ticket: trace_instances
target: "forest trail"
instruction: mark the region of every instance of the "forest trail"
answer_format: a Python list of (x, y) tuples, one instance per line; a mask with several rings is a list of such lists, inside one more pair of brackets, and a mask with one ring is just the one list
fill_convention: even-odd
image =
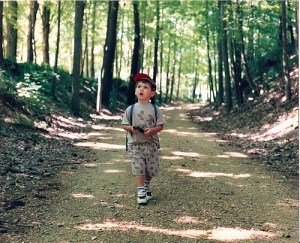
[(155, 198), (146, 206), (137, 206), (134, 181), (131, 172), (130, 161), (124, 149), (125, 133), (120, 127), (120, 121), (115, 122), (112, 126), (98, 124), (94, 126), (88, 140), (83, 140), (75, 145), (93, 150), (94, 158), (88, 163), (80, 165), (77, 169), (71, 168), (62, 172), (57, 179), (62, 185), (62, 189), (49, 205), (45, 205), (38, 211), (36, 226), (26, 238), (14, 240), (14, 242), (123, 242), (163, 243), (168, 242), (206, 242), (298, 242), (298, 189), (291, 185), (279, 174), (266, 170), (265, 166), (259, 164), (237, 150), (226, 145), (226, 141), (220, 141), (211, 134), (202, 133), (196, 123), (192, 122), (187, 113), (192, 105), (183, 105), (163, 109), (167, 122), (164, 130), (160, 133), (161, 145), (161, 171), (159, 176), (153, 180), (152, 187)]

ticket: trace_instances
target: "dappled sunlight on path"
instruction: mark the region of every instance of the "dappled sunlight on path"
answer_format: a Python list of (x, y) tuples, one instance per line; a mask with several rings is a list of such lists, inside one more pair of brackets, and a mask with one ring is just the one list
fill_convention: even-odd
[[(297, 193), (286, 185), (282, 178), (265, 169), (250, 158), (242, 151), (226, 145), (226, 140), (217, 139), (214, 133), (202, 133), (197, 124), (190, 120), (187, 114), (187, 109), (201, 106), (197, 104), (182, 105), (178, 106), (161, 107), (167, 118), (165, 129), (160, 133), (160, 175), (151, 181), (151, 186), (154, 197), (145, 207), (136, 204), (136, 190), (129, 157), (125, 150), (125, 134), (117, 120), (108, 121), (108, 116), (97, 117), (99, 124), (90, 124), (91, 129), (80, 135), (82, 140), (74, 140), (73, 144), (93, 154), (91, 160), (81, 164), (75, 169), (64, 172), (64, 182), (67, 189), (51, 208), (51, 214), (47, 213), (45, 222), (41, 225), (40, 234), (37, 238), (41, 242), (71, 242), (74, 238), (79, 242), (150, 242), (233, 242), (237, 243), (260, 242), (284, 243), (297, 238), (296, 227), (298, 207)], [(101, 123), (102, 117), (105, 122)]]
[(231, 242), (239, 240), (262, 239), (271, 239), (277, 235), (274, 233), (266, 232), (259, 230), (254, 229), (246, 230), (248, 229), (219, 227), (207, 230), (191, 229), (184, 230), (168, 229), (141, 225), (134, 222), (115, 222), (107, 221), (103, 223), (95, 224), (89, 223), (74, 227), (79, 230), (96, 231), (127, 231), (131, 230), (140, 231), (163, 234), (195, 239), (199, 239), (204, 238), (212, 240), (224, 241)]

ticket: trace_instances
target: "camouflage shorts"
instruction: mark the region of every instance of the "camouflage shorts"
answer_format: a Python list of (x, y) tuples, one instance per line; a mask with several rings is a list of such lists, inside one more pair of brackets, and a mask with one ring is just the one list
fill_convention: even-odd
[(132, 172), (135, 176), (140, 175), (147, 175), (151, 177), (157, 176), (159, 173), (159, 152), (157, 144), (153, 143), (149, 144), (150, 143), (146, 143), (144, 144), (131, 144), (128, 146), (128, 150), (132, 161)]

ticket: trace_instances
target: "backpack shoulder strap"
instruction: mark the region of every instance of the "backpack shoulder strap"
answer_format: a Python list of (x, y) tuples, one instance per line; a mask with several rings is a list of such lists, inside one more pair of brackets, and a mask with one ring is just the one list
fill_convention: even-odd
[(130, 121), (129, 119), (130, 125), (132, 125), (132, 123), (133, 111), (135, 104), (132, 104), (130, 108)]
[(153, 108), (154, 108), (155, 116), (156, 122), (157, 120), (157, 106), (154, 104), (152, 104)]
[[(133, 113), (134, 105), (136, 104), (132, 104), (130, 107), (130, 114), (129, 121), (130, 125), (132, 125), (132, 121)], [(125, 138), (126, 144), (126, 151), (128, 151), (128, 131), (126, 134), (126, 140)]]

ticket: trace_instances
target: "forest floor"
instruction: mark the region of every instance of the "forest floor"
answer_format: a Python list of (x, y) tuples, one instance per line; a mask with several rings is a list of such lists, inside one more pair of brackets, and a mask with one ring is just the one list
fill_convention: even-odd
[[(267, 136), (276, 136), (271, 132), (279, 125), (278, 120), (270, 122), (263, 133), (257, 123), (257, 117), (246, 117), (247, 121), (253, 125), (244, 130), (237, 125), (233, 131), (226, 127), (229, 116), (214, 122), (212, 126), (206, 121), (217, 115), (213, 110), (198, 104), (178, 104), (162, 107), (167, 123), (165, 129), (160, 133), (161, 145), (161, 174), (153, 179), (152, 188), (155, 198), (145, 206), (138, 206), (136, 202), (134, 179), (131, 174), (130, 161), (125, 151), (125, 133), (120, 127), (120, 116), (106, 113), (94, 118), (94, 122), (78, 119), (65, 115), (56, 115), (43, 124), (45, 130), (17, 126), (1, 127), (1, 159), (10, 163), (0, 163), (2, 197), (0, 201), (0, 242), (8, 242), (156, 242), (298, 242), (298, 131), (295, 125), (295, 114), (286, 114), (290, 123), (280, 127), (280, 132), (288, 132), (270, 141)], [(242, 121), (241, 117), (236, 116), (237, 121)], [(222, 130), (222, 134), (215, 133)]]

